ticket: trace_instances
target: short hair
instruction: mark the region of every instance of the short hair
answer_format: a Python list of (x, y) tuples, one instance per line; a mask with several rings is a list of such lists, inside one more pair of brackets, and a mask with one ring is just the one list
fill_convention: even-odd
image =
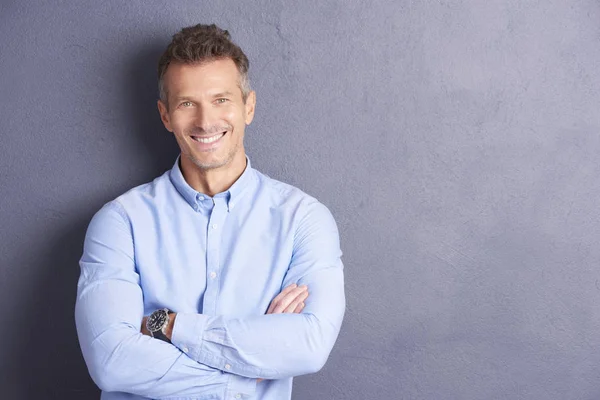
[(242, 97), (245, 102), (251, 90), (248, 74), (249, 62), (241, 48), (232, 41), (229, 32), (218, 27), (214, 24), (209, 25), (197, 24), (197, 25), (184, 28), (173, 36), (172, 40), (158, 62), (158, 82), (160, 99), (167, 105), (167, 88), (165, 88), (164, 77), (168, 67), (173, 61), (185, 64), (200, 64), (216, 60), (230, 59), (235, 63), (240, 75), (239, 86), (242, 92)]

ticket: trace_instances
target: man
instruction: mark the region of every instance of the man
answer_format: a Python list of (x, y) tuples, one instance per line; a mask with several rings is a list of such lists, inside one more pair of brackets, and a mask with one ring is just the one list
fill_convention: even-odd
[(92, 219), (85, 240), (75, 314), (82, 351), (93, 380), (103, 390), (101, 399), (248, 399), (279, 400), (291, 398), (292, 377), (317, 371), (323, 366), (338, 335), (345, 308), (341, 256), (337, 228), (329, 211), (313, 198), (295, 188), (271, 179), (252, 168), (244, 152), (244, 129), (253, 120), (256, 98), (248, 82), (248, 59), (237, 45), (231, 42), (228, 32), (213, 25), (197, 25), (178, 32), (159, 61), (160, 116), (167, 130), (173, 133), (182, 151), (172, 169), (150, 183), (135, 188), (105, 205)]

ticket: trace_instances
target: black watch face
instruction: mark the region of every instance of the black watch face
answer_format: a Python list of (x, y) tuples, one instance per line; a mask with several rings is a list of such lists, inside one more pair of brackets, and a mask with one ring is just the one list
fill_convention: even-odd
[(166, 311), (162, 310), (159, 310), (152, 313), (148, 319), (146, 326), (149, 331), (154, 332), (160, 331), (167, 321), (168, 315)]

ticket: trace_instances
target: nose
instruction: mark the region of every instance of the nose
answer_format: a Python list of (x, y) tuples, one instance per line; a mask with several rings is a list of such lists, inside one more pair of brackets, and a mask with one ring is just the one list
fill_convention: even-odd
[(195, 118), (195, 123), (197, 127), (201, 128), (207, 132), (209, 132), (211, 128), (215, 125), (216, 120), (215, 113), (213, 107), (204, 105), (198, 105)]

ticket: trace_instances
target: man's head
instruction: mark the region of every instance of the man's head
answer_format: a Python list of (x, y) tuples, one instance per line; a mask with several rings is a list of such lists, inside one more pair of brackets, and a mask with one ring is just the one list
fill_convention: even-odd
[(159, 60), (158, 69), (159, 98), (168, 106), (168, 89), (165, 85), (164, 76), (171, 63), (194, 64), (200, 64), (223, 59), (231, 59), (237, 67), (240, 77), (239, 87), (242, 92), (243, 99), (245, 102), (251, 90), (248, 73), (249, 65), (248, 59), (239, 46), (232, 42), (229, 32), (214, 25), (205, 25), (200, 24), (184, 28), (173, 37), (171, 42)]
[(245, 155), (243, 140), (245, 127), (253, 120), (255, 101), (255, 94), (250, 88), (248, 77), (248, 60), (240, 48), (231, 41), (228, 32), (213, 25), (197, 25), (192, 27), (185, 28), (176, 34), (160, 60), (158, 69), (160, 97), (158, 106), (161, 118), (167, 130), (174, 134), (182, 153), (181, 163), (184, 170), (195, 167), (204, 170), (228, 168), (236, 172), (245, 166)]

